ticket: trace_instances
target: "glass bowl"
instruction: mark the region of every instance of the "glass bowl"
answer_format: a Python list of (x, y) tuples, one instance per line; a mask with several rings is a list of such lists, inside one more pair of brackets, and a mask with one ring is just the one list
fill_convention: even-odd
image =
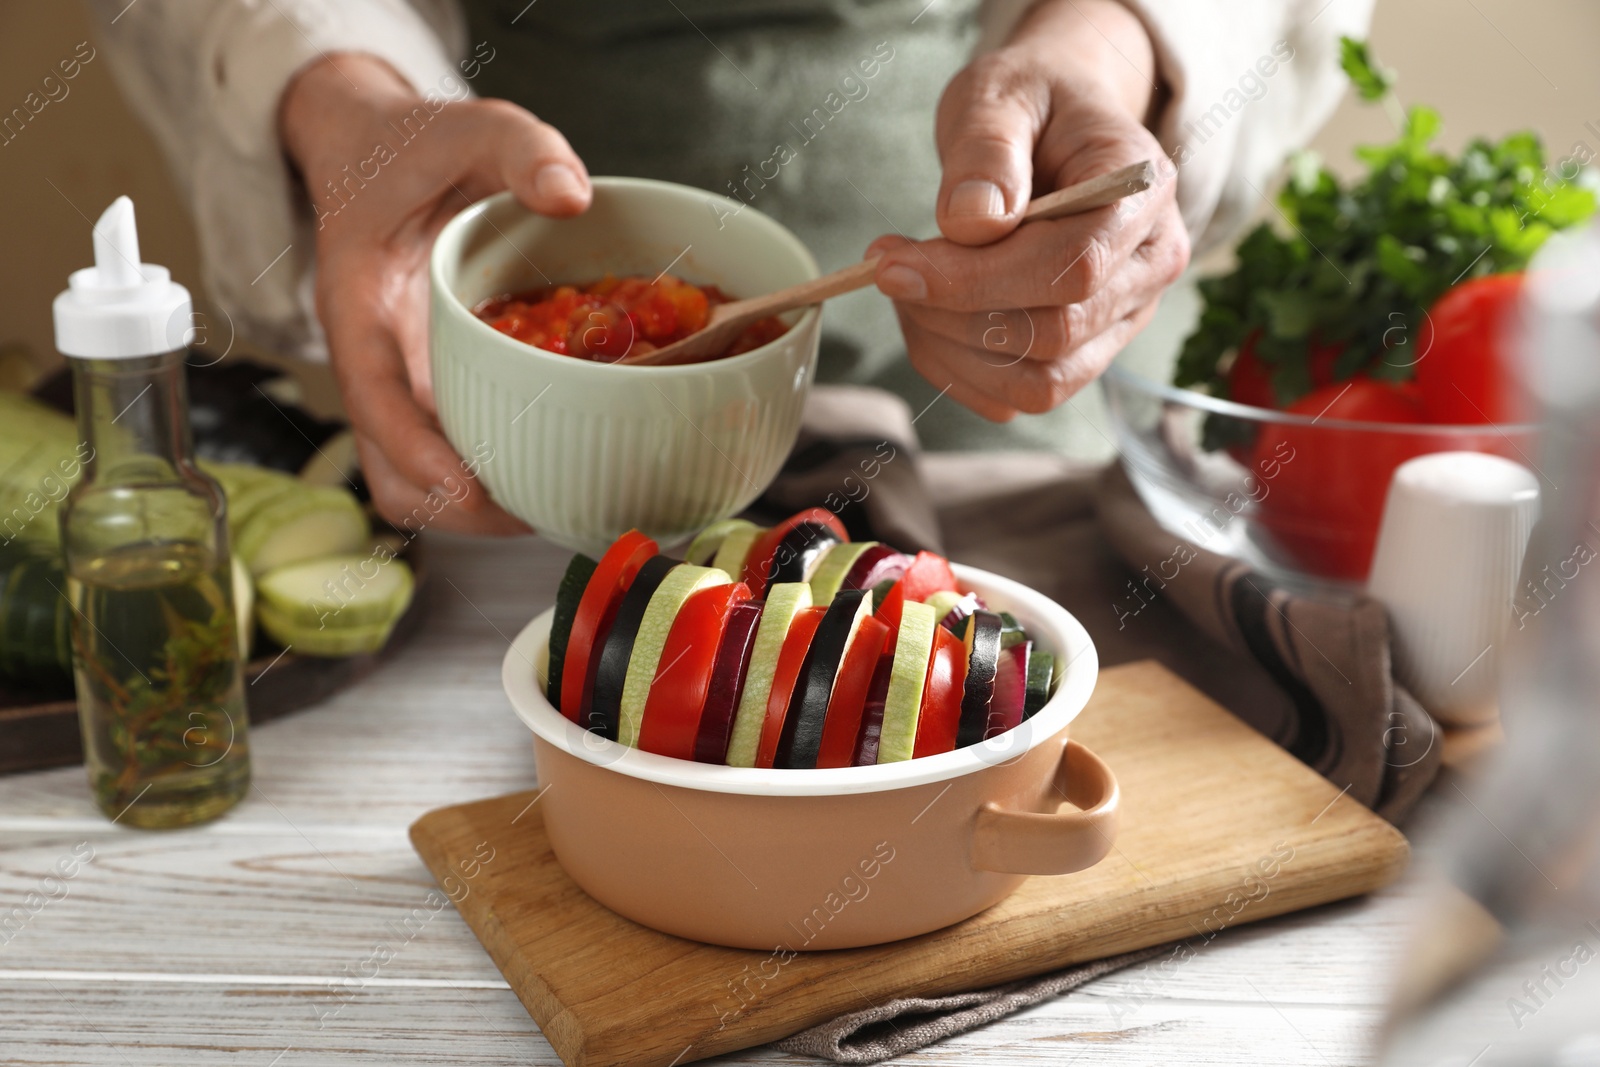
[(1302, 591), (1348, 595), (1360, 589), (1369, 569), (1391, 475), (1401, 462), (1441, 450), (1491, 453), (1534, 468), (1537, 425), (1476, 425), (1388, 424), (1299, 415), (1241, 404), (1156, 382), (1114, 364), (1101, 378), (1123, 464), (1136, 491), (1164, 529), (1194, 545), (1241, 560), (1287, 586)]

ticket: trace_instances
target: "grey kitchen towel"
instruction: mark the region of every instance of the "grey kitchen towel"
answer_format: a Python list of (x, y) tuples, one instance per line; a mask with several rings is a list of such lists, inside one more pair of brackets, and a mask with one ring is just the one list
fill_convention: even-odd
[(980, 1027), (1047, 999), (1075, 990), (1090, 981), (1169, 951), (1170, 946), (1157, 946), (1061, 970), (1044, 976), (1017, 981), (974, 992), (929, 998), (905, 997), (843, 1016), (775, 1043), (775, 1048), (847, 1064), (871, 1064), (916, 1050), (943, 1039)]

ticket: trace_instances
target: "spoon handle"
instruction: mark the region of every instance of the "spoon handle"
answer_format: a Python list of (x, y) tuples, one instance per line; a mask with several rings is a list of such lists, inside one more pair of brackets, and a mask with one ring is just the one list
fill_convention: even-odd
[[(1151, 187), (1155, 180), (1154, 167), (1149, 160), (1042, 195), (1029, 204), (1019, 224), (1060, 218), (1103, 207)], [(866, 287), (874, 281), (877, 259), (861, 261), (811, 280), (764, 295), (720, 305), (712, 320), (738, 318), (763, 318), (821, 302), (829, 298)]]

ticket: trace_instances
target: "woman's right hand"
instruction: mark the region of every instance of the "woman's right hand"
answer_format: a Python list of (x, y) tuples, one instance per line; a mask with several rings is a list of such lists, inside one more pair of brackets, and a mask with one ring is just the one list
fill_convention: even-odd
[(375, 506), (390, 522), (420, 521), (440, 529), (494, 535), (525, 533), (529, 528), (494, 504), (475, 476), (479, 465), (462, 460), (442, 434), (432, 398), (428, 344), (429, 256), (434, 239), (448, 220), (471, 203), (505, 188), (536, 213), (560, 217), (584, 212), (592, 197), (586, 169), (561, 134), (523, 109), (501, 100), (464, 99), (431, 105), (383, 61), (360, 54), (338, 54), (301, 70), (284, 93), (279, 114), (281, 141), (303, 176), (316, 217), (316, 307)]

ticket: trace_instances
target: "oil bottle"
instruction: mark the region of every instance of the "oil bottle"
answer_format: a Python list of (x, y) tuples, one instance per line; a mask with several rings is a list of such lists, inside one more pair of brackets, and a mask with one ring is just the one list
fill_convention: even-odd
[(183, 360), (193, 312), (189, 293), (163, 268), (140, 260), (133, 203), (121, 196), (94, 226), (95, 267), (76, 271), (53, 305), (57, 346), (72, 366), (78, 430), (87, 459), (84, 475), (68, 496), (60, 516), (67, 590), (71, 602), (74, 673), (86, 767), (94, 800), (118, 824), (159, 829), (207, 821), (229, 810), (248, 790), (250, 770), (235, 589), (222, 490), (194, 463)]

